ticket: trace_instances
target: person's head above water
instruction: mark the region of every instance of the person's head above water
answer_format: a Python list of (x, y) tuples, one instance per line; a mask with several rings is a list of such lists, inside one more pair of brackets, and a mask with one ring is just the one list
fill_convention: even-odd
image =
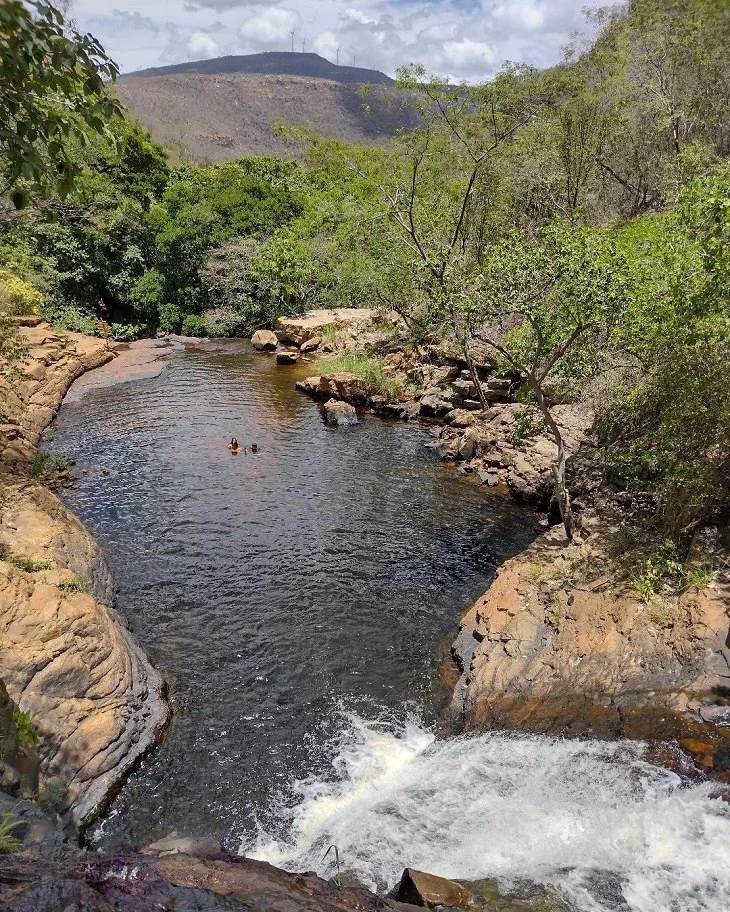
[(230, 442), (229, 447), (234, 448), (238, 448), (239, 445), (237, 439), (234, 437), (232, 437)]

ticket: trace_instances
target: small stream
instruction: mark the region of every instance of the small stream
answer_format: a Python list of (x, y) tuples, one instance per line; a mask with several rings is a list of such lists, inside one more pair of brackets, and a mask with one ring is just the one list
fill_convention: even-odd
[[(344, 866), (378, 889), (392, 884), (406, 864), (456, 878), (498, 877), (506, 884), (526, 879), (554, 886), (580, 912), (719, 912), (730, 908), (730, 815), (705, 782), (689, 782), (645, 762), (642, 744), (607, 744), (490, 733), (467, 739), (435, 740), (434, 724), (448, 694), (437, 673), (437, 655), (455, 631), (459, 614), (485, 589), (501, 561), (523, 549), (535, 535), (534, 517), (470, 484), (424, 448), (427, 428), (366, 418), (355, 428), (328, 430), (315, 404), (292, 389), (300, 368), (277, 368), (272, 358), (255, 354), (245, 342), (197, 344), (177, 353), (161, 376), (93, 390), (64, 404), (52, 428), (49, 449), (74, 457), (80, 482), (63, 497), (105, 548), (119, 584), (119, 609), (168, 682), (176, 711), (170, 732), (129, 781), (91, 839), (98, 848), (145, 844), (172, 831), (216, 835), (233, 851), (241, 850), (291, 869), (333, 874), (333, 861), (321, 859), (330, 844), (337, 843)], [(260, 452), (232, 457), (225, 446), (232, 435)]]

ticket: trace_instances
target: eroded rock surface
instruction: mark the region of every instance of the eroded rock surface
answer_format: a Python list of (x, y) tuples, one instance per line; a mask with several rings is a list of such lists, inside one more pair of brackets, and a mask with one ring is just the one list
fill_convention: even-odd
[[(720, 568), (711, 587), (690, 589), (660, 607), (645, 604), (625, 583), (615, 582), (606, 550), (619, 525), (589, 509), (583, 515), (583, 538), (567, 544), (561, 525), (540, 537), (526, 551), (502, 565), (490, 589), (470, 608), (462, 620), (454, 653), (464, 670), (452, 707), (466, 729), (482, 729), (497, 726), (538, 731), (667, 738), (686, 736), (703, 728), (706, 715), (722, 709), (730, 683), (730, 651), (727, 646), (730, 621), (730, 573)], [(716, 748), (730, 731), (717, 729)]]
[(31, 481), (26, 473), (42, 431), (54, 415), (71, 383), (85, 371), (108, 361), (115, 355), (106, 341), (53, 331), (46, 323), (22, 329), (27, 340), (29, 356), (20, 366), (16, 377), (2, 379), (3, 408), (7, 420), (0, 430), (0, 677), (4, 679), (9, 695), (24, 710), (34, 712), (34, 723), (42, 737), (39, 747), (43, 777), (56, 779), (64, 794), (62, 810), (71, 827), (81, 827), (90, 820), (125, 774), (158, 737), (168, 717), (161, 677), (151, 666), (112, 607), (115, 589), (103, 554), (81, 523), (48, 489)]
[(28, 350), (28, 357), (16, 367), (9, 377), (0, 374), (0, 461), (6, 466), (23, 466), (31, 457), (43, 431), (55, 415), (66, 393), (73, 382), (84, 373), (109, 361), (114, 357), (113, 349), (106, 340), (88, 337), (73, 333), (58, 332), (43, 322), (20, 329)]
[(337, 309), (322, 309), (310, 311), (298, 317), (280, 317), (277, 322), (277, 327), (280, 341), (292, 343), (299, 346), (317, 337), (321, 338), (326, 329), (340, 330), (344, 328), (351, 328), (358, 331), (364, 324), (371, 323), (377, 314), (375, 310), (364, 308), (341, 308)]

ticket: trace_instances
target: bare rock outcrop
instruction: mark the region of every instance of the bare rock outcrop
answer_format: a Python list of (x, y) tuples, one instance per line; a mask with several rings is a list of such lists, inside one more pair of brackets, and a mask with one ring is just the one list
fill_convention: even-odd
[(70, 827), (82, 827), (93, 818), (125, 774), (157, 739), (169, 715), (160, 679), (113, 608), (114, 586), (104, 555), (79, 520), (47, 488), (31, 482), (26, 471), (42, 431), (55, 414), (69, 386), (83, 373), (112, 359), (115, 353), (105, 340), (57, 332), (44, 323), (21, 329), (27, 341), (28, 355), (14, 374), (6, 372), (0, 379), (4, 422), (0, 430), (0, 674), (12, 699), (21, 709), (34, 712), (34, 724), (42, 736), (39, 746), (42, 776), (58, 780), (65, 787), (63, 814)]
[(646, 604), (626, 583), (614, 580), (606, 558), (607, 547), (617, 527), (588, 509), (583, 516), (583, 538), (568, 544), (560, 526), (541, 536), (524, 552), (502, 565), (492, 586), (464, 615), (453, 653), (463, 671), (451, 708), (467, 730), (496, 726), (541, 731), (667, 738), (687, 736), (721, 705), (730, 685), (730, 573), (721, 570), (710, 587), (688, 590), (658, 607)]
[(374, 310), (365, 308), (340, 308), (338, 309), (322, 309), (310, 311), (298, 317), (280, 317), (277, 322), (277, 329), (279, 333), (279, 340), (300, 346), (312, 339), (321, 338), (326, 329), (341, 330), (346, 327), (359, 332), (364, 325), (371, 323), (377, 314)]
[(114, 357), (114, 351), (106, 340), (57, 331), (44, 322), (31, 326), (24, 326), (20, 330), (27, 349), (28, 357), (8, 374), (0, 373), (0, 459), (6, 466), (23, 466), (30, 459), (43, 431), (53, 418), (71, 384), (84, 373), (109, 361)]

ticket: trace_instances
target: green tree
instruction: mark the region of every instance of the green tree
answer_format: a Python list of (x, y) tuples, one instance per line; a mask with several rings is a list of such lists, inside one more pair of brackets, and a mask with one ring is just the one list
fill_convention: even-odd
[(536, 233), (514, 231), (492, 247), (481, 271), (463, 286), (454, 304), (462, 313), (470, 335), (488, 345), (509, 368), (519, 373), (525, 382), (558, 448), (554, 471), (555, 494), (568, 539), (572, 538), (574, 526), (570, 497), (566, 485), (566, 450), (563, 435), (551, 412), (549, 388), (559, 383), (572, 385), (574, 394), (599, 368), (614, 327), (619, 324), (630, 292), (628, 267), (608, 232), (585, 229), (560, 220)]
[(47, 193), (68, 195), (81, 168), (72, 151), (73, 141), (89, 144), (93, 136), (107, 131), (109, 120), (121, 110), (119, 103), (107, 93), (107, 83), (117, 78), (118, 70), (96, 39), (67, 26), (62, 13), (51, 4), (37, 0), (27, 4), (18, 0), (5, 0), (0, 6), (0, 191), (4, 194), (10, 191), (16, 207), (25, 206), (31, 196)]

